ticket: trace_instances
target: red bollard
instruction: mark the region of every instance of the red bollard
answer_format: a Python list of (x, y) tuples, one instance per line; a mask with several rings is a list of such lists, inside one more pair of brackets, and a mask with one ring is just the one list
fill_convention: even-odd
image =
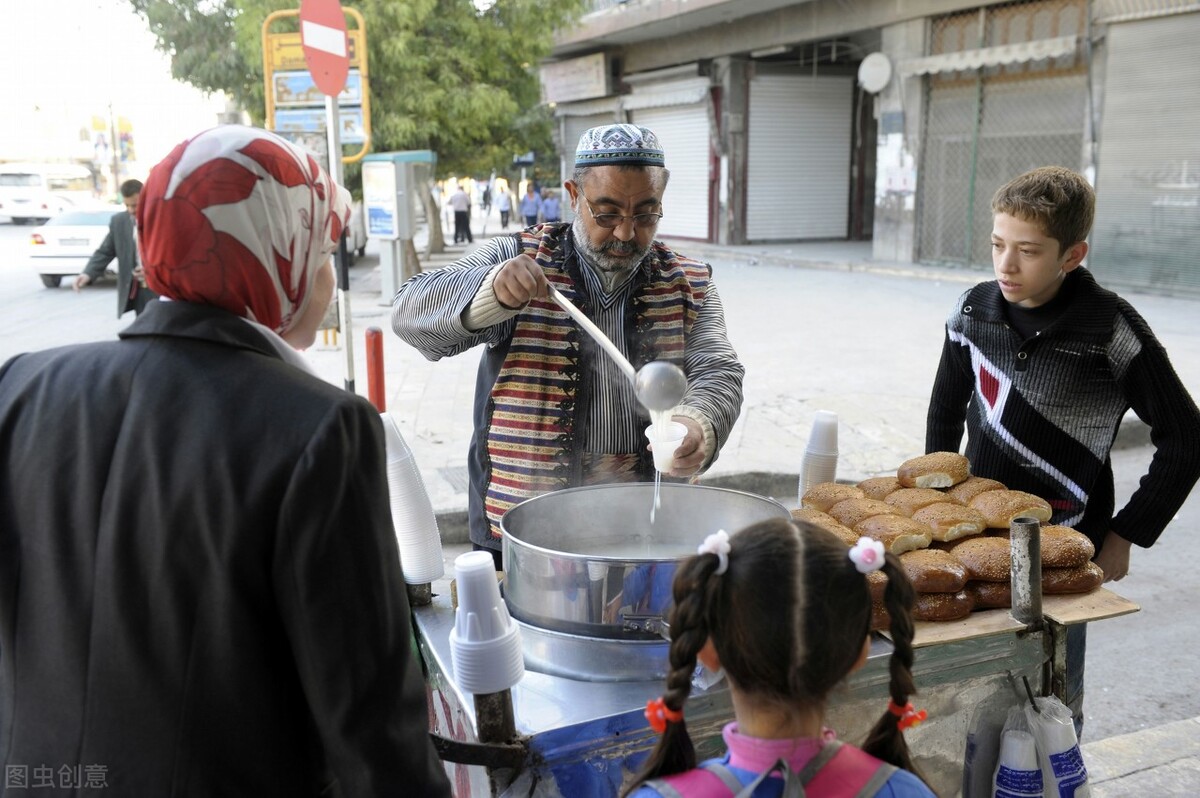
[(386, 411), (383, 363), (383, 334), (379, 327), (368, 327), (366, 331), (366, 345), (368, 396), (369, 400), (381, 413)]

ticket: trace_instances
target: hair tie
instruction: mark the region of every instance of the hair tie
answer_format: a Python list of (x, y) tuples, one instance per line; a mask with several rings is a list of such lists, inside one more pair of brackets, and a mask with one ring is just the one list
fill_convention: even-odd
[(719, 576), (728, 570), (728, 556), (731, 550), (728, 533), (722, 529), (707, 536), (697, 549), (697, 554), (712, 554), (717, 556), (720, 564), (714, 573)]
[(683, 721), (683, 712), (670, 709), (665, 703), (662, 696), (647, 702), (644, 714), (653, 730), (660, 734), (664, 733), (668, 722), (677, 723)]
[(892, 714), (898, 717), (897, 726), (902, 731), (915, 726), (927, 719), (927, 713), (925, 709), (917, 710), (910, 700), (904, 707), (897, 706), (893, 700), (889, 700), (887, 710)]
[(858, 571), (864, 574), (880, 569), (885, 561), (885, 548), (883, 542), (864, 536), (859, 538), (857, 544), (849, 550), (849, 556)]

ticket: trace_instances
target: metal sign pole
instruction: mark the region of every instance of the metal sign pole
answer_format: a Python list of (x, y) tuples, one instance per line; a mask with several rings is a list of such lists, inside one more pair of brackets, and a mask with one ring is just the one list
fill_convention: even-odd
[[(339, 322), (346, 357), (344, 381), (344, 388), (351, 393), (355, 392), (355, 381), (352, 330), (350, 310), (348, 262), (344, 230), (335, 253), (335, 263), (338, 279)], [(338, 101), (336, 96), (326, 95), (326, 118), (329, 153), (329, 173), (333, 181), (338, 185), (342, 185), (342, 151), (340, 139)]]

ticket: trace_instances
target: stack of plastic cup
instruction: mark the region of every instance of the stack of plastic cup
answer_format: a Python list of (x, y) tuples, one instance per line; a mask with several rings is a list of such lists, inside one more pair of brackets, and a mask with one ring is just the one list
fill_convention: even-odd
[(646, 428), (645, 434), (651, 446), (655, 468), (661, 472), (669, 472), (674, 462), (674, 452), (681, 444), (687, 433), (687, 427), (680, 422), (670, 421), (660, 427), (652, 424)]
[(1043, 795), (1043, 780), (1034, 736), (1029, 732), (1016, 729), (1010, 729), (1003, 732), (1001, 739), (999, 757), (993, 783), (995, 794), (1020, 798), (1035, 798)]
[(489, 552), (473, 551), (457, 556), (454, 565), (458, 602), (454, 626), (450, 634), (451, 660), (455, 682), (465, 691), (478, 695), (497, 693), (512, 687), (524, 676), (524, 667), (519, 627), (509, 614), (501, 598), (493, 557)]
[(801, 463), (798, 487), (798, 504), (802, 499), (804, 494), (812, 485), (835, 481), (838, 461), (838, 418), (835, 412), (821, 410), (816, 413), (806, 448)]
[(380, 415), (385, 430), (387, 461), (387, 476), (392, 519), (400, 553), (401, 564), (405, 580), (409, 584), (430, 583), (444, 574), (443, 555), (438, 526), (430, 500), (411, 450), (404, 440), (394, 419), (386, 412)]

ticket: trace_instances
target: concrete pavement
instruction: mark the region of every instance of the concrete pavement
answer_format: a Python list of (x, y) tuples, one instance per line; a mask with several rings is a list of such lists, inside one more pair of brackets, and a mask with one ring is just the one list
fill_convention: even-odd
[[(989, 275), (976, 271), (871, 261), (869, 243), (843, 242), (734, 247), (674, 241), (682, 252), (711, 261), (726, 308), (730, 336), (747, 368), (743, 414), (704, 483), (729, 486), (771, 496), (794, 507), (798, 464), (816, 410), (836, 411), (841, 421), (839, 479), (855, 480), (893, 472), (900, 462), (923, 451), (925, 411), (941, 345), (944, 317), (961, 291)], [(1187, 551), (1159, 546), (1135, 553), (1134, 573), (1118, 589), (1145, 609), (1108, 636), (1110, 676), (1092, 664), (1106, 644), (1105, 624), (1116, 626), (1127, 619), (1093, 624), (1084, 755), (1092, 776), (1093, 796), (1200, 795), (1200, 703), (1190, 654), (1200, 639), (1181, 639), (1179, 696), (1132, 708), (1110, 698), (1130, 676), (1120, 667), (1128, 653), (1128, 634), (1143, 634), (1158, 598), (1151, 563), (1200, 560), (1193, 533), (1167, 530)], [(449, 564), (465, 548), (466, 454), (478, 351), (431, 363), (390, 333), (388, 297), (380, 297), (377, 261), (370, 253), (350, 270), (357, 392), (367, 394), (363, 329), (376, 325), (384, 331), (386, 399), (416, 457), (439, 519)], [(1136, 295), (1129, 297), (1165, 345), (1186, 385), (1200, 387), (1200, 327), (1194, 324), (1195, 301)], [(1132, 491), (1145, 466), (1146, 428), (1133, 419), (1123, 427), (1114, 461), (1118, 476), (1118, 501)], [(344, 353), (319, 341), (308, 357), (323, 377), (340, 385), (344, 374)], [(425, 270), (451, 263), (468, 249), (451, 245), (445, 254), (422, 259)], [(1193, 497), (1174, 526), (1194, 526), (1200, 502)], [(1146, 659), (1140, 659), (1136, 678), (1152, 678)]]

